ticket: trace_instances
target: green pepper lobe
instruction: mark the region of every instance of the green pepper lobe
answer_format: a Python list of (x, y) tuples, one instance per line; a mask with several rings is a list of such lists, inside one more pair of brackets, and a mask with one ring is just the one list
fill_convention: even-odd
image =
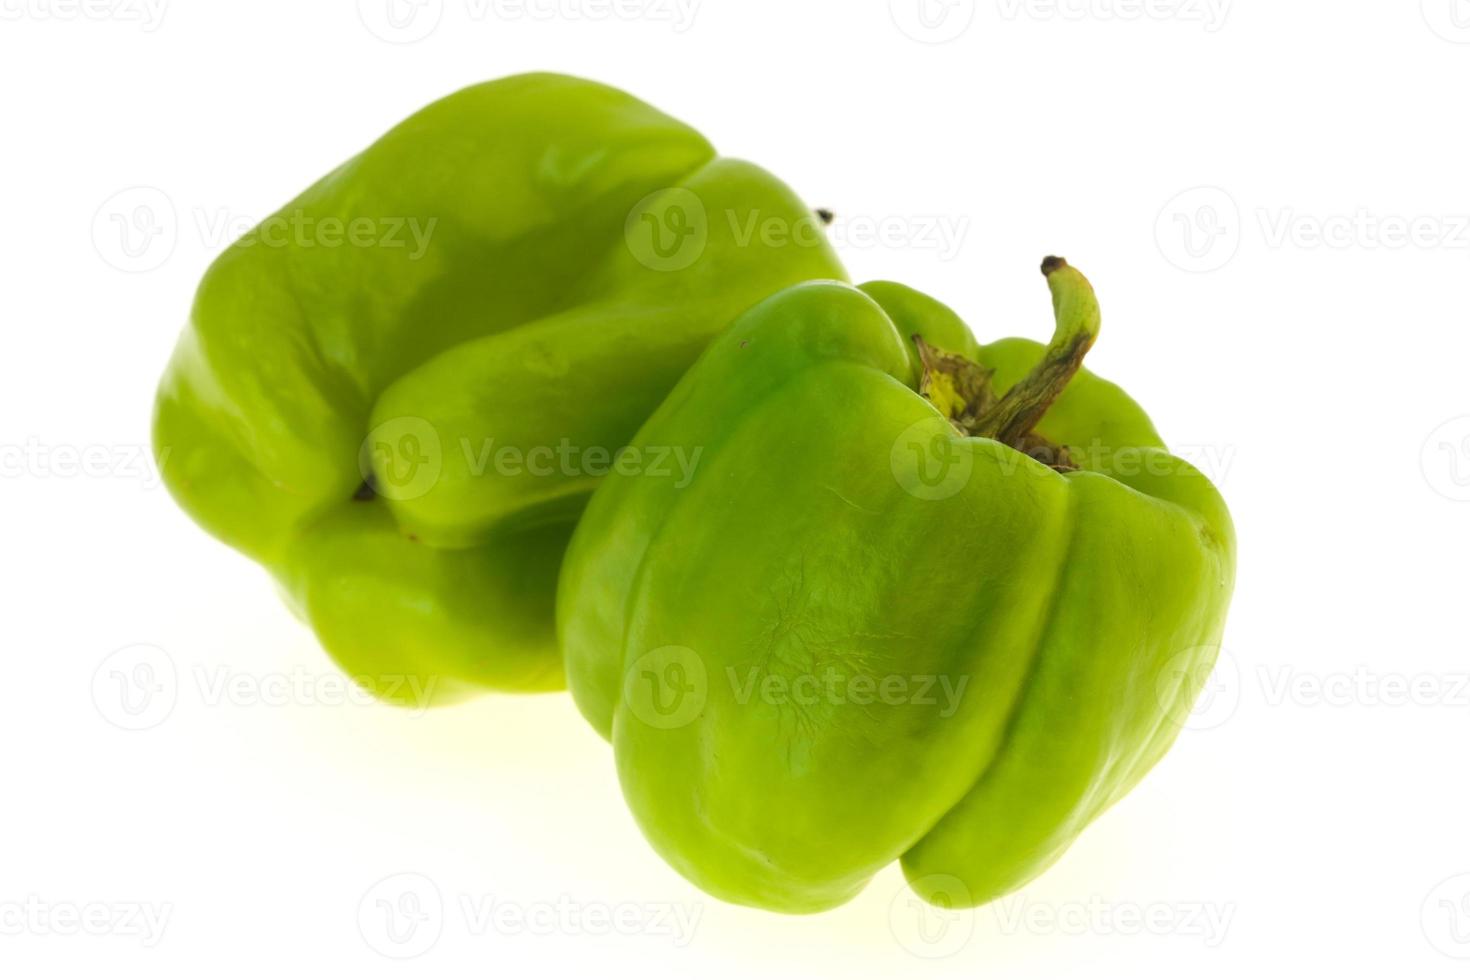
[[(157, 398), (153, 442), (171, 492), (205, 529), (266, 566), (331, 654), (358, 680), (389, 699), (420, 700), (394, 692), (429, 691), (431, 701), (448, 701), (487, 689), (545, 690), (564, 683), (554, 635), (554, 592), (562, 552), (581, 507), (616, 455), (712, 337), (739, 312), (782, 287), (808, 279), (844, 276), (813, 215), (788, 187), (755, 165), (720, 157), (699, 133), (622, 92), (580, 79), (537, 73), (475, 86), (432, 104), (322, 179), (222, 254), (205, 276)], [(748, 232), (774, 223), (788, 232), (780, 239)]]
[(624, 794), (651, 844), (691, 881), (727, 900), (795, 913), (826, 909), (850, 899), (881, 867), (899, 859), (914, 889), (933, 902), (973, 906), (1019, 887), (1050, 865), (1088, 823), (1131, 788), (1171, 745), (1215, 656), (1234, 577), (1234, 535), (1226, 507), (1207, 478), (1168, 452), (1145, 414), (1123, 391), (1079, 366), (1099, 326), (1095, 296), (1080, 273), (1054, 259), (1045, 264), (1058, 326), (1050, 347), (1015, 338), (979, 346), (953, 311), (899, 284), (808, 283), (790, 288), (747, 312), (711, 346), (639, 432), (636, 444), (700, 447), (701, 465), (687, 485), (641, 476), (613, 476), (598, 489), (576, 531), (562, 571), (557, 613), (570, 688), (585, 717), (612, 741)]

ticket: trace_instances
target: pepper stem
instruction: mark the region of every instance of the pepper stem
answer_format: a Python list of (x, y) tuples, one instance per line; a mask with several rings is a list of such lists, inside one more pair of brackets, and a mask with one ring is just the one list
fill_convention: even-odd
[(1013, 446), (1021, 446), (1081, 366), (1100, 329), (1100, 310), (1091, 285), (1083, 275), (1058, 257), (1047, 257), (1040, 266), (1052, 294), (1056, 325), (1054, 335), (1040, 362), (979, 418), (972, 431), (974, 435), (991, 438)]
[(1002, 397), (997, 397), (991, 387), (992, 371), (963, 357), (934, 347), (917, 334), (913, 338), (921, 358), (922, 371), (920, 393), (932, 402), (962, 434), (997, 440), (1061, 471), (1077, 468), (1066, 448), (1054, 445), (1032, 432), (1078, 370), (1100, 330), (1100, 310), (1091, 286), (1083, 275), (1058, 257), (1047, 257), (1040, 266), (1052, 293), (1056, 327), (1051, 341), (1038, 364)]

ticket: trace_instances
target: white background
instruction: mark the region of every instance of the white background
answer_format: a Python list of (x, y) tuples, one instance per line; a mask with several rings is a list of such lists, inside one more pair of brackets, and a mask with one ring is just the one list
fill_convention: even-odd
[[(1062, 0), (931, 0), (829, 0), (631, 0), (616, 13), (563, 0), (519, 6), (428, 0), (395, 32), (385, 3), (0, 0), (0, 425), (5, 682), (0, 688), (6, 786), (0, 809), (0, 971), (9, 976), (347, 975), (360, 977), (691, 976), (1239, 977), (1246, 971), (1462, 976), (1470, 962), (1470, 844), (1465, 749), (1470, 729), (1464, 558), (1470, 539), (1470, 196), (1466, 192), (1470, 6), (1465, 0)], [(725, 153), (755, 159), (840, 216), (834, 233), (854, 279), (891, 277), (936, 294), (965, 315), (982, 339), (1051, 330), (1039, 258), (1064, 253), (1099, 287), (1106, 327), (1088, 363), (1139, 398), (1172, 444), (1218, 480), (1239, 526), (1239, 579), (1222, 662), (1206, 703), (1169, 757), (1044, 876), (1005, 904), (922, 920), (894, 867), (839, 911), (794, 919), (720, 904), (684, 882), (645, 845), (620, 798), (608, 750), (563, 696), (489, 698), (423, 716), (342, 699), (335, 670), (256, 567), (206, 536), (174, 506), (145, 455), (151, 397), (200, 275), (230, 239), (424, 103), (479, 80), (545, 67), (616, 84), (703, 129)], [(114, 681), (152, 668), (154, 696), (141, 716), (121, 711)], [(413, 935), (385, 933), (382, 903), (408, 911), (422, 909)]]

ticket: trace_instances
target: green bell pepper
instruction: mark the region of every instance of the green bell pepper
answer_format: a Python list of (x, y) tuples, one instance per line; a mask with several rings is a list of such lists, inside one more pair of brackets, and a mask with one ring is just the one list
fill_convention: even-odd
[[(621, 449), (715, 334), (737, 314), (783, 286), (844, 275), (813, 214), (776, 178), (749, 163), (719, 157), (700, 134), (624, 93), (588, 81), (539, 73), (478, 85), (429, 105), (304, 192), (219, 257), (205, 276), (157, 397), (153, 440), (171, 493), (206, 530), (270, 569), (293, 606), (347, 671), (386, 699), (445, 702), (485, 689), (542, 690), (563, 686), (552, 612), (559, 564), (574, 521), (604, 469), (633, 466)], [(785, 235), (752, 234), (776, 225)]]
[(1142, 409), (1116, 386), (1079, 368), (1100, 321), (1088, 281), (1059, 259), (1044, 263), (1058, 324), (1050, 347), (1015, 338), (980, 346), (952, 310), (896, 283), (795, 285), (748, 311), (709, 348), (638, 434), (637, 443), (702, 447), (702, 461), (688, 486), (646, 476), (613, 476), (597, 490), (577, 529), (562, 571), (557, 611), (570, 688), (583, 714), (612, 742), (623, 791), (645, 835), (674, 868), (717, 897), (775, 910), (804, 913), (841, 904), (896, 858), (921, 896), (940, 905), (977, 905), (1019, 887), (1054, 862), (1089, 822), (1129, 790), (1170, 747), (1214, 658), (1234, 580), (1234, 531), (1223, 500), (1203, 474), (1169, 453)]

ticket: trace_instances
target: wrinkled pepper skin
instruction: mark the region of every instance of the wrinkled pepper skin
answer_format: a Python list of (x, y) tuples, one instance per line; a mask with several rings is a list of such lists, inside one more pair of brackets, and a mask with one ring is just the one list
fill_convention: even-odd
[(962, 435), (919, 391), (922, 365), (912, 335), (993, 369), (996, 392), (1006, 392), (1042, 358), (1043, 345), (1016, 338), (979, 346), (958, 316), (934, 300), (891, 282), (855, 288), (837, 282), (796, 285), (747, 312), (712, 345), (638, 434), (638, 443), (705, 447), (692, 483), (617, 475), (600, 486), (577, 529), (561, 574), (558, 617), (570, 688), (585, 717), (612, 742), (623, 791), (646, 837), (677, 870), (714, 896), (785, 913), (824, 910), (852, 898), (877, 870), (899, 859), (914, 890), (936, 905), (978, 905), (1018, 888), (1054, 862), (1085, 826), (1130, 789), (1170, 747), (1215, 657), (1234, 577), (1234, 530), (1221, 496), (1195, 468), (1169, 454), (1144, 411), (1119, 388), (1083, 369), (1044, 415), (1038, 434), (1080, 451), (1078, 468), (1063, 473), (995, 440)]
[[(788, 284), (845, 275), (806, 206), (777, 179), (752, 164), (719, 157), (700, 134), (624, 93), (580, 79), (537, 73), (471, 87), (423, 109), (321, 180), (224, 253), (208, 270), (157, 397), (153, 441), (171, 492), (199, 525), (268, 568), (343, 669), (390, 700), (445, 702), (488, 689), (535, 691), (563, 686), (552, 612), (558, 568), (573, 523), (606, 464), (585, 450), (623, 447), (713, 336), (741, 311)], [(345, 230), (366, 219), (365, 244), (340, 244)], [(569, 444), (579, 455), (549, 467), (547, 452)], [(788, 232), (784, 238), (749, 232), (773, 222)], [(495, 461), (506, 446), (522, 455)]]

